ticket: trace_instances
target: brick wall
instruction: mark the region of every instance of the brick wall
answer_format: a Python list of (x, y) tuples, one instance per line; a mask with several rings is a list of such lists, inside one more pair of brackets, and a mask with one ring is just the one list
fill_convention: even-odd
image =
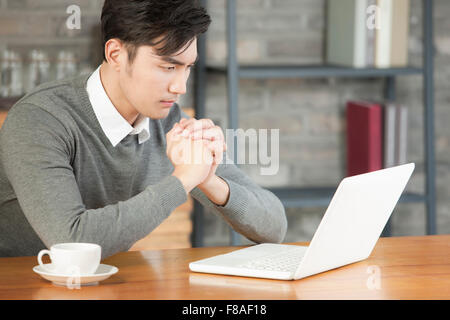
[[(295, 185), (300, 186), (336, 185), (345, 174), (345, 136), (344, 107), (347, 99), (383, 99), (383, 82), (377, 79), (296, 79), (290, 80), (280, 79), (276, 80), (241, 80), (240, 85), (239, 107), (240, 111), (240, 128), (253, 128), (280, 129), (280, 169), (278, 175), (270, 178), (260, 176), (258, 167), (246, 165), (242, 167), (254, 180), (265, 186)], [(237, 0), (238, 58), (242, 64), (287, 63), (323, 63), (325, 0)], [(68, 49), (76, 53), (80, 61), (80, 68), (86, 72), (97, 66), (101, 55), (98, 45), (98, 29), (102, 0), (0, 0), (0, 49), (10, 48), (24, 54), (35, 48), (43, 48), (54, 59), (59, 50)], [(450, 2), (443, 0), (435, 0), (435, 33), (436, 55), (435, 96), (438, 233), (448, 233), (450, 229), (450, 187), (448, 183), (450, 176), (450, 127), (446, 124), (450, 118), (450, 94), (448, 87), (450, 76)], [(408, 159), (417, 163), (416, 172), (408, 187), (412, 191), (424, 191), (422, 78), (418, 76), (398, 77), (397, 86), (397, 100), (410, 106), (408, 153)], [(208, 64), (224, 64), (226, 57), (225, 24), (225, 0), (209, 0), (208, 8), (213, 20), (208, 34), (207, 51)], [(285, 241), (310, 240), (326, 208), (288, 209), (289, 230)], [(393, 213), (393, 235), (412, 235), (425, 234), (425, 213), (424, 204), (400, 204)], [(217, 75), (208, 77), (207, 104), (207, 115), (223, 127), (227, 128), (226, 103), (226, 82), (224, 77)], [(422, 60), (421, 35), (421, 0), (411, 0), (412, 6), (410, 23), (411, 31), (409, 44), (411, 62), (420, 65)], [(206, 245), (221, 245), (228, 243), (228, 229), (226, 224), (214, 215), (206, 213)], [(65, 27), (66, 7), (72, 4), (79, 5), (82, 13), (81, 30), (69, 30)], [(192, 93), (188, 93), (182, 100), (183, 107), (192, 107)]]

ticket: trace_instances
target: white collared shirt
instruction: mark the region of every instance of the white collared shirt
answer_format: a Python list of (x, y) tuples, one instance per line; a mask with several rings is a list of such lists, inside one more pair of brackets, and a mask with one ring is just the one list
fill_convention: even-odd
[(149, 118), (140, 114), (132, 127), (120, 114), (114, 106), (108, 96), (102, 84), (100, 76), (100, 67), (98, 67), (88, 79), (86, 87), (90, 102), (96, 115), (102, 129), (114, 147), (128, 135), (138, 135), (138, 140), (140, 144), (146, 141), (150, 138), (149, 125)]

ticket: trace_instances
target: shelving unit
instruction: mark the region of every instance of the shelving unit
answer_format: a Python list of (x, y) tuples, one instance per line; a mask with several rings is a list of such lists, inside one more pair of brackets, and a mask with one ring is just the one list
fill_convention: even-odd
[[(208, 73), (219, 73), (227, 76), (228, 103), (228, 129), (238, 129), (238, 103), (239, 87), (239, 79), (297, 78), (356, 77), (370, 78), (377, 77), (385, 79), (385, 90), (384, 94), (386, 101), (394, 101), (396, 97), (396, 76), (423, 75), (424, 130), (425, 156), (424, 160), (426, 177), (425, 188), (425, 194), (404, 193), (400, 198), (400, 202), (421, 202), (426, 204), (426, 234), (436, 234), (435, 177), (434, 116), (434, 94), (433, 71), (434, 67), (433, 54), (433, 0), (422, 0), (423, 10), (423, 67), (389, 68), (385, 69), (369, 68), (360, 69), (326, 65), (311, 66), (295, 65), (273, 66), (240, 66), (237, 61), (236, 46), (236, 0), (226, 0), (228, 53), (226, 66), (207, 66), (205, 59), (206, 55), (205, 34), (198, 38), (198, 47), (199, 59), (195, 74), (195, 98), (196, 117), (201, 118), (205, 117), (205, 96)], [(327, 206), (330, 202), (336, 186), (320, 188), (268, 188), (278, 196), (286, 208), (298, 208), (322, 206)], [(203, 210), (201, 205), (195, 200), (193, 216), (193, 233), (191, 239), (193, 247), (203, 246)], [(239, 236), (231, 230), (231, 245), (239, 245)], [(390, 224), (389, 221), (383, 232), (383, 236), (391, 236)], [(206, 7), (206, 0), (202, 0), (202, 5)], [(235, 149), (235, 158), (237, 153)]]

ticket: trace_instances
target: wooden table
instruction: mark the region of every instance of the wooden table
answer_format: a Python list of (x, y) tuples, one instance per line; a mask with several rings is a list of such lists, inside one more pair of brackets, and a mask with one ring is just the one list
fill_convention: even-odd
[[(38, 264), (35, 257), (0, 258), (0, 299), (185, 299), (189, 300), (206, 299), (367, 299), (450, 299), (450, 235), (380, 238), (371, 256), (366, 260), (296, 281), (285, 281), (203, 274), (190, 272), (188, 268), (188, 262), (231, 251), (234, 247), (224, 247), (139, 251), (119, 253), (101, 262), (119, 267), (119, 272), (98, 285), (76, 289), (55, 286), (32, 271), (32, 267)], [(302, 245), (307, 243), (296, 243)]]

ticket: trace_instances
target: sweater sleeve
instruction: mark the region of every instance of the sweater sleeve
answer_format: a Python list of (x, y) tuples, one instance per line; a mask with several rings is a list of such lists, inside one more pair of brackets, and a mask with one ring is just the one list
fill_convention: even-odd
[(32, 227), (47, 247), (60, 242), (89, 242), (99, 244), (102, 248), (102, 259), (118, 252), (127, 250), (138, 240), (144, 237), (160, 224), (177, 207), (187, 200), (186, 192), (181, 182), (175, 176), (168, 176), (155, 185), (148, 186), (144, 191), (125, 201), (120, 201), (116, 204), (94, 209), (85, 209), (71, 164), (71, 155), (74, 148), (70, 133), (58, 119), (48, 112), (36, 106), (21, 104), (12, 108), (0, 133), (0, 159), (23, 212)]

